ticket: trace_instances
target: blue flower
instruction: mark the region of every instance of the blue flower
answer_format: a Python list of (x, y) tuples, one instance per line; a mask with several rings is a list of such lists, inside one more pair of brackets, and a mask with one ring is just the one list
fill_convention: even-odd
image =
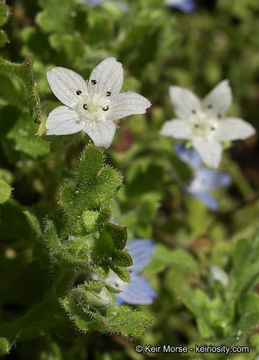
[(167, 0), (165, 5), (174, 8), (175, 8), (186, 13), (188, 13), (192, 12), (196, 9), (196, 5), (194, 1), (192, 0)]
[[(101, 4), (103, 0), (82, 0), (79, 2), (83, 2), (86, 6), (91, 7), (97, 6), (97, 5)], [(124, 11), (127, 12), (129, 9), (126, 4), (122, 3), (124, 2), (113, 0), (111, 0), (109, 1), (115, 4), (119, 7)]]
[(152, 240), (148, 239), (137, 239), (130, 241), (127, 245), (130, 254), (133, 260), (133, 265), (127, 268), (130, 275), (130, 284), (121, 280), (111, 269), (109, 272), (105, 282), (117, 290), (120, 290), (121, 292), (115, 294), (116, 300), (116, 304), (119, 305), (123, 303), (123, 302), (131, 304), (151, 304), (153, 300), (157, 295), (146, 278), (142, 277), (139, 273), (147, 266), (151, 259), (154, 252), (154, 244)]
[(209, 192), (211, 190), (222, 187), (227, 186), (231, 183), (231, 178), (228, 174), (214, 171), (214, 170), (209, 169), (201, 167), (202, 160), (199, 154), (196, 150), (192, 149), (186, 149), (183, 144), (178, 144), (176, 147), (176, 153), (180, 159), (189, 164), (193, 168), (194, 172), (194, 177), (188, 185), (184, 187), (185, 191), (191, 195), (199, 199), (203, 202), (212, 210), (216, 210), (218, 207), (217, 201), (214, 198)]

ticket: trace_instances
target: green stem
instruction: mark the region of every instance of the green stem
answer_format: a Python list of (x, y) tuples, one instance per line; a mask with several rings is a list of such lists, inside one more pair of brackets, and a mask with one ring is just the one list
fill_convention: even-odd
[(39, 96), (34, 79), (32, 67), (33, 67), (32, 58), (28, 57), (24, 63), (13, 63), (5, 59), (0, 58), (0, 72), (6, 74), (6, 75), (15, 77), (23, 83), (25, 87), (27, 92), (27, 96), (30, 102), (30, 106), (32, 115), (35, 121), (36, 122), (40, 123), (40, 100)]

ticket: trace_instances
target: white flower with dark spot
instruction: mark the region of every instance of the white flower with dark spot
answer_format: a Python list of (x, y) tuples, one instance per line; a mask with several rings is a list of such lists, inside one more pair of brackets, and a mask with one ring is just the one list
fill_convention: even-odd
[(220, 165), (222, 150), (221, 141), (229, 141), (248, 138), (256, 132), (251, 124), (239, 118), (225, 117), (232, 101), (232, 94), (228, 80), (224, 80), (217, 85), (201, 102), (192, 91), (181, 87), (175, 86), (170, 87), (170, 96), (178, 119), (174, 119), (165, 123), (160, 132), (161, 135), (190, 140), (195, 148), (200, 154), (204, 163), (208, 166), (216, 168)]
[(50, 86), (54, 94), (65, 106), (60, 106), (53, 110), (49, 115), (46, 123), (47, 135), (63, 135), (76, 133), (82, 130), (89, 135), (97, 146), (108, 148), (111, 144), (116, 130), (116, 126), (115, 121), (132, 114), (144, 114), (151, 103), (143, 96), (131, 91), (120, 93), (123, 82), (123, 73), (122, 64), (117, 62), (115, 58), (108, 58), (94, 68), (90, 76), (88, 85), (80, 75), (71, 70), (61, 67), (56, 67), (47, 72), (47, 78)]

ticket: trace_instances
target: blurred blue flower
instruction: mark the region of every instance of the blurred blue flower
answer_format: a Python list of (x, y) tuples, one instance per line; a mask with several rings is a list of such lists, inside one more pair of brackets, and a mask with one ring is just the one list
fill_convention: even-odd
[[(91, 7), (92, 7), (96, 6), (100, 4), (105, 0), (80, 0), (80, 2), (83, 2), (86, 6)], [(126, 12), (130, 10), (129, 9), (128, 6), (124, 3), (120, 1), (112, 0), (105, 1), (109, 2), (108, 1), (115, 4), (121, 8), (122, 10)]]
[(231, 183), (231, 178), (228, 174), (215, 171), (210, 169), (204, 168), (201, 166), (202, 160), (199, 154), (196, 150), (192, 149), (186, 149), (183, 144), (178, 144), (176, 147), (176, 153), (180, 159), (189, 164), (193, 168), (194, 172), (194, 177), (188, 185), (184, 186), (185, 191), (191, 195), (199, 199), (203, 202), (212, 210), (216, 210), (218, 207), (217, 201), (214, 198), (209, 192), (211, 190), (222, 187), (227, 186)]
[(167, 6), (178, 9), (179, 10), (188, 13), (192, 12), (196, 9), (196, 5), (194, 1), (195, 0), (167, 0), (166, 2), (166, 6)]
[(110, 270), (106, 279), (106, 283), (118, 290), (121, 290), (121, 292), (115, 294), (116, 300), (116, 304), (119, 305), (123, 303), (123, 302), (131, 304), (151, 304), (153, 300), (157, 295), (151, 286), (147, 279), (146, 279), (139, 274), (148, 264), (150, 261), (154, 252), (154, 244), (152, 240), (148, 239), (136, 239), (131, 241), (127, 245), (127, 247), (131, 256), (133, 260), (133, 265), (127, 268), (130, 275), (130, 284), (122, 280), (111, 270)]

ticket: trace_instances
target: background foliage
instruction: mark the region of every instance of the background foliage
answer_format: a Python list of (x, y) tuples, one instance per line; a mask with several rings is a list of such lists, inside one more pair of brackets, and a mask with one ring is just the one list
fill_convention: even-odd
[[(232, 359), (255, 359), (259, 350), (259, 300), (258, 287), (259, 271), (258, 194), (259, 174), (257, 137), (235, 143), (224, 155), (220, 169), (232, 175), (232, 186), (214, 193), (219, 203), (219, 211), (211, 212), (200, 202), (184, 193), (179, 185), (179, 179), (186, 182), (191, 176), (191, 170), (175, 156), (173, 140), (158, 135), (161, 125), (174, 115), (167, 88), (174, 84), (191, 88), (203, 96), (222, 79), (229, 78), (234, 94), (234, 102), (230, 113), (250, 121), (258, 131), (259, 73), (259, 5), (257, 0), (219, 1), (199, 1), (195, 12), (188, 14), (164, 7), (164, 0), (131, 0), (125, 3), (130, 9), (126, 12), (114, 2), (103, 0), (99, 6), (88, 7), (83, 0), (14, 0), (0, 6), (0, 142), (1, 146), (0, 163), (0, 272), (0, 353), (4, 354), (12, 347), (7, 359), (143, 359), (144, 355), (135, 353), (135, 344), (223, 344), (251, 346), (251, 354), (228, 355)], [(45, 72), (55, 66), (69, 67), (87, 78), (95, 65), (108, 56), (114, 56), (123, 63), (125, 71), (124, 90), (134, 90), (146, 96), (154, 105), (147, 113), (122, 120), (112, 147), (106, 151), (106, 163), (119, 170), (123, 177), (109, 167), (111, 185), (98, 183), (101, 189), (98, 201), (89, 193), (78, 203), (88, 201), (86, 213), (82, 215), (79, 208), (67, 209), (70, 186), (82, 186), (80, 176), (74, 175), (78, 160), (89, 139), (85, 134), (45, 137), (45, 121), (49, 112), (58, 104), (47, 83)], [(93, 320), (91, 329), (103, 330), (95, 319), (105, 316), (112, 334), (124, 326), (116, 323), (111, 310), (105, 314), (86, 305), (84, 309), (77, 307), (78, 299), (88, 291), (92, 294), (102, 290), (76, 288), (73, 293), (66, 293), (76, 274), (87, 276), (80, 264), (82, 255), (77, 242), (69, 246), (62, 225), (68, 218), (73, 224), (79, 213), (81, 218), (73, 236), (86, 236), (91, 247), (93, 229), (108, 236), (115, 236), (111, 227), (102, 228), (101, 224), (110, 219), (110, 204), (115, 221), (127, 228), (128, 238), (154, 238), (156, 246), (155, 255), (144, 273), (158, 293), (158, 297), (151, 306), (138, 306), (143, 312), (130, 312), (134, 326), (118, 331), (123, 335), (130, 335), (131, 339), (115, 334), (110, 337), (94, 330), (83, 334), (77, 331), (74, 322), (84, 331), (88, 330), (84, 321), (86, 314)], [(153, 317), (153, 326), (134, 343), (132, 338), (141, 334)], [(117, 262), (117, 272), (131, 263), (125, 254), (124, 263)], [(125, 247), (125, 242), (108, 251), (114, 256)], [(128, 314), (129, 307), (121, 307), (121, 319)], [(162, 359), (164, 354), (156, 354), (153, 358)], [(56, 301), (57, 297), (63, 298), (62, 303)], [(49, 248), (45, 243), (47, 232)], [(126, 238), (121, 232), (119, 238)]]

